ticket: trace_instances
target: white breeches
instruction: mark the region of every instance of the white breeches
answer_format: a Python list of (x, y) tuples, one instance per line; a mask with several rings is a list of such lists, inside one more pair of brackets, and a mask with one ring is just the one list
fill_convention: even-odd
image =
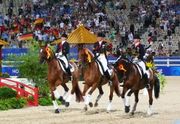
[(68, 61), (66, 57), (60, 53), (58, 53), (57, 56), (57, 58), (61, 60), (65, 63), (65, 67), (68, 68)]
[(104, 54), (100, 54), (97, 59), (100, 61), (103, 67), (104, 71), (107, 71), (108, 70), (107, 61), (107, 60)]
[(139, 61), (138, 64), (141, 68), (142, 67), (144, 75), (145, 74), (147, 74), (147, 75), (149, 79), (150, 75), (149, 70), (146, 70), (146, 66), (144, 62), (143, 61)]

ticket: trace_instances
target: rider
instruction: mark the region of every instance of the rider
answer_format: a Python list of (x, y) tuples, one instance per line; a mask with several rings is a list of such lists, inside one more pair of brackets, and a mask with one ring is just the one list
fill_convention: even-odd
[(144, 56), (146, 52), (146, 48), (145, 47), (140, 41), (140, 36), (139, 35), (135, 35), (133, 44), (136, 52), (137, 54), (138, 55), (134, 58), (134, 62), (136, 63), (142, 68), (143, 72), (143, 78), (144, 78), (146, 83), (148, 84), (146, 84), (147, 86), (145, 87), (150, 88), (149, 80), (150, 74), (146, 67), (144, 60)]
[(104, 74), (107, 78), (109, 80), (113, 79), (111, 78), (112, 76), (112, 69), (109, 69), (108, 67), (107, 52), (109, 50), (113, 47), (111, 45), (111, 48), (108, 48), (107, 43), (104, 39), (105, 35), (104, 33), (100, 32), (99, 32), (97, 36), (97, 41), (94, 45), (94, 47), (93, 52), (95, 56), (100, 64), (103, 70)]
[(69, 53), (69, 51), (70, 47), (68, 42), (67, 41), (67, 33), (66, 35), (65, 33), (61, 35), (61, 42), (57, 45), (56, 54), (57, 58), (61, 60), (65, 63), (65, 69), (69, 76), (71, 76), (71, 73), (68, 61), (67, 56)]

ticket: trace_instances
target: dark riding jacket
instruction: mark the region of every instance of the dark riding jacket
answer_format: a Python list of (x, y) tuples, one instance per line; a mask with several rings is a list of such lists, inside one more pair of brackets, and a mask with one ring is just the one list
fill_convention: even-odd
[(139, 45), (135, 47), (135, 49), (138, 55), (138, 59), (142, 60), (143, 61), (144, 60), (143, 56), (144, 57), (146, 50), (145, 51), (145, 46), (143, 44), (139, 44)]
[(106, 41), (102, 41), (101, 45), (99, 41), (98, 40), (95, 44), (94, 42), (94, 47), (93, 52), (96, 57), (96, 53), (102, 54), (101, 53), (105, 54), (106, 57), (106, 44), (107, 42)]
[(56, 51), (56, 53), (62, 52), (62, 53), (67, 59), (67, 54), (69, 54), (69, 50), (70, 48), (69, 43), (65, 41), (62, 45), (62, 42), (58, 44)]

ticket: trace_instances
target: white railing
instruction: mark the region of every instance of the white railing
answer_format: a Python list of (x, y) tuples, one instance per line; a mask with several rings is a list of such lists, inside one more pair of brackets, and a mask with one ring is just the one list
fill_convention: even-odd
[[(168, 66), (166, 67), (173, 66), (180, 66), (180, 61), (180, 59), (172, 59), (166, 58), (168, 59), (155, 59), (154, 61), (156, 66)], [(179, 62), (179, 63), (175, 64), (171, 63), (172, 62)], [(163, 62), (166, 64), (156, 63), (158, 62)]]
[[(155, 65), (156, 66), (168, 66), (166, 67), (173, 66), (179, 66), (180, 68), (180, 59), (173, 59), (165, 58), (163, 59), (154, 59)], [(110, 63), (113, 63), (117, 60), (109, 60)], [(172, 62), (179, 62), (177, 64), (173, 64)], [(158, 63), (158, 62), (162, 62), (163, 63)]]

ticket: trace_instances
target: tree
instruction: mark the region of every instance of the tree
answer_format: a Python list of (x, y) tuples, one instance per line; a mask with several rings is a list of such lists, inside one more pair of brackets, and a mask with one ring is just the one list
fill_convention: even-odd
[(16, 66), (18, 69), (20, 74), (19, 78), (20, 77), (26, 78), (34, 82), (37, 87), (39, 88), (40, 94), (40, 95), (47, 96), (49, 92), (48, 84), (46, 79), (47, 77), (47, 64), (40, 64), (39, 61), (39, 46), (37, 42), (32, 42), (28, 50), (28, 53), (26, 55), (20, 56), (15, 57), (15, 61), (18, 61), (16, 62)]

